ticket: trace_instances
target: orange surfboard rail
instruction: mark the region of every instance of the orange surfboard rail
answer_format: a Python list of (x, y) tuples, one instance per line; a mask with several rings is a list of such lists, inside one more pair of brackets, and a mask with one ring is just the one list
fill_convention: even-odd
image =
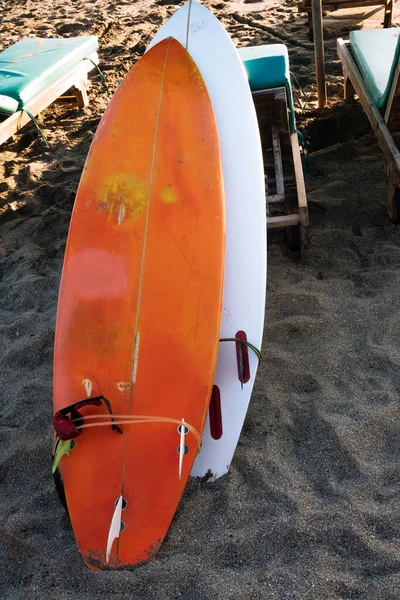
[[(68, 446), (68, 453), (58, 457), (71, 522), (80, 551), (89, 569), (126, 568), (151, 560), (159, 548), (174, 515), (197, 452), (209, 402), (217, 356), (222, 299), (225, 227), (223, 180), (218, 136), (211, 103), (203, 79), (187, 51), (172, 37), (156, 45), (135, 64), (115, 93), (98, 127), (82, 175), (71, 220), (60, 289), (54, 355), (54, 410), (60, 422), (68, 422), (78, 435)], [(111, 427), (110, 415), (103, 400), (81, 405), (77, 413), (70, 404), (104, 396), (109, 402), (116, 427)]]

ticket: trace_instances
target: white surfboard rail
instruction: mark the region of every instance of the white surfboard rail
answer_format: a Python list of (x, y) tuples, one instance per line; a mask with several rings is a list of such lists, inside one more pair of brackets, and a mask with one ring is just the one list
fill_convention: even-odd
[[(226, 204), (226, 258), (224, 292), (220, 338), (234, 338), (239, 331), (244, 331), (249, 342), (260, 350), (264, 325), (266, 282), (266, 208), (263, 161), (258, 123), (246, 72), (235, 46), (223, 26), (211, 12), (194, 0), (190, 0), (175, 12), (156, 34), (149, 47), (168, 37), (173, 37), (185, 46), (196, 63), (206, 84), (211, 99), (219, 133), (223, 167)], [(217, 440), (213, 438), (210, 429), (210, 419), (208, 415), (203, 433), (202, 448), (194, 464), (191, 475), (197, 477), (206, 477), (211, 481), (220, 477), (228, 471), (238, 442), (250, 399), (257, 370), (258, 358), (252, 350), (248, 349), (250, 377), (247, 383), (241, 384), (238, 374), (238, 362), (235, 342), (220, 343), (214, 386), (219, 388), (221, 402), (222, 434)]]

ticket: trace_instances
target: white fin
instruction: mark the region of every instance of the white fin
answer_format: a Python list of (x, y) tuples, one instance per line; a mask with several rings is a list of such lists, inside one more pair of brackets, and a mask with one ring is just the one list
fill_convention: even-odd
[(118, 500), (115, 508), (110, 527), (107, 543), (106, 558), (106, 562), (108, 563), (112, 547), (115, 539), (119, 538), (120, 533), (123, 499), (122, 494)]
[(182, 423), (180, 427), (181, 428), (180, 435), (179, 459), (179, 470), (178, 474), (179, 480), (181, 479), (183, 462), (184, 455), (185, 439), (185, 423), (183, 417), (182, 419)]

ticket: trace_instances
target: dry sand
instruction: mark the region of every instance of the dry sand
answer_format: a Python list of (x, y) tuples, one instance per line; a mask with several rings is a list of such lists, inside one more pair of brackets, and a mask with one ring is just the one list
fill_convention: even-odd
[[(92, 137), (107, 102), (97, 76), (92, 78), (90, 107), (81, 111), (63, 102), (42, 113), (40, 122), (51, 145), (47, 151), (31, 125), (1, 148), (0, 159), (0, 442), (0, 597), (6, 599), (91, 599), (100, 598), (276, 600), (323, 600), (340, 599), (397, 600), (400, 596), (399, 433), (400, 350), (400, 231), (389, 222), (386, 211), (386, 179), (380, 150), (359, 107), (343, 107), (341, 70), (334, 41), (351, 27), (379, 26), (382, 14), (375, 9), (330, 14), (326, 22), (326, 54), (330, 108), (315, 111), (313, 48), (307, 39), (306, 17), (297, 13), (295, 1), (208, 3), (239, 45), (282, 42), (289, 46), (291, 67), (310, 96), (303, 115), (298, 115), (299, 128), (309, 135), (312, 150), (328, 149), (311, 156), (311, 173), (307, 179), (310, 221), (302, 262), (290, 256), (281, 233), (270, 236), (267, 314), (264, 355), (244, 431), (229, 475), (212, 485), (191, 480), (168, 535), (155, 561), (132, 572), (89, 572), (80, 558), (66, 514), (56, 498), (50, 468), (52, 396), (52, 356), (57, 294), (70, 215), (79, 178)], [(161, 23), (175, 10), (174, 1), (41, 0), (1, 1), (1, 49), (27, 35), (46, 36), (99, 35), (101, 63), (112, 91), (142, 52)]]

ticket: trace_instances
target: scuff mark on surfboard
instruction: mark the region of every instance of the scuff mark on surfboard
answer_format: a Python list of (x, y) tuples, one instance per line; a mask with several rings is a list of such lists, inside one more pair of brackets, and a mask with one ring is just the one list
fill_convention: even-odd
[(94, 247), (87, 247), (76, 253), (70, 260), (68, 268), (80, 282), (79, 295), (83, 299), (122, 297), (126, 291), (129, 283), (129, 275), (126, 263), (122, 257), (102, 249)]
[(198, 20), (196, 21), (191, 21), (189, 27), (189, 29), (190, 33), (195, 35), (208, 29), (209, 25), (205, 20)]
[(103, 182), (102, 186), (98, 194), (99, 195), (98, 208), (102, 210), (105, 204), (108, 209), (109, 216), (108, 218), (109, 222), (116, 221), (119, 225), (125, 220), (134, 220), (145, 212), (148, 200), (148, 183), (138, 178), (130, 173), (122, 173), (111, 176)]
[(169, 204), (175, 203), (177, 201), (178, 197), (177, 192), (171, 187), (169, 186), (163, 190), (162, 195), (162, 199), (164, 203)]
[(118, 224), (121, 224), (123, 221), (125, 217), (125, 204), (123, 201), (120, 206), (118, 218)]
[(117, 387), (118, 391), (123, 392), (125, 392), (130, 391), (131, 385), (131, 383), (129, 382), (118, 382)]

